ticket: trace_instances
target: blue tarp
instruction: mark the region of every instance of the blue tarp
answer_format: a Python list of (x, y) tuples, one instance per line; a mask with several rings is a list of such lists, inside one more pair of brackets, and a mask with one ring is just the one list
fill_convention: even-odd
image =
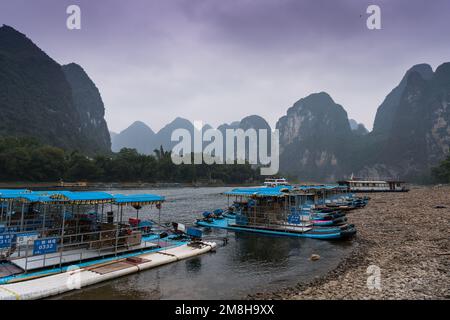
[(142, 203), (161, 202), (165, 200), (166, 199), (162, 196), (161, 196), (153, 194), (135, 194), (131, 195), (115, 194), (117, 195), (113, 195), (114, 201), (114, 202), (118, 204), (131, 203)]
[(140, 203), (151, 203), (162, 202), (166, 199), (162, 196), (151, 194), (138, 194), (130, 195), (116, 194), (116, 195), (105, 192), (95, 191), (83, 191), (79, 192), (65, 191), (40, 191), (18, 190), (8, 190), (10, 189), (2, 190), (0, 188), (0, 199), (8, 200), (12, 199), (30, 202), (62, 202), (60, 203), (69, 202), (88, 202), (92, 201), (117, 203), (117, 204)]
[(18, 194), (14, 194), (10, 193), (12, 194), (1, 194), (0, 197), (2, 199), (6, 199), (4, 200), (11, 199), (15, 199), (24, 201), (29, 202), (49, 202), (53, 200), (47, 196), (41, 196), (37, 194), (31, 193)]
[(105, 192), (91, 191), (74, 192), (68, 191), (60, 191), (62, 192), (57, 192), (51, 195), (51, 197), (56, 197), (61, 196), (70, 201), (99, 201), (112, 200), (113, 196), (110, 194)]
[(303, 191), (326, 190), (330, 190), (341, 189), (341, 187), (337, 185), (303, 185), (301, 186), (286, 186), (266, 187), (244, 188), (240, 188), (232, 189), (231, 191), (225, 192), (225, 195), (246, 196), (269, 197), (279, 197), (299, 190)]
[(14, 194), (18, 194), (27, 193), (31, 192), (31, 191), (24, 189), (0, 189), (0, 195)]
[(264, 196), (268, 197), (272, 196), (273, 197), (277, 197), (282, 196), (286, 194), (286, 190), (288, 192), (293, 188), (290, 186), (280, 186), (276, 187), (268, 187), (246, 188), (237, 188), (225, 193), (226, 195), (249, 196), (257, 196), (264, 197)]

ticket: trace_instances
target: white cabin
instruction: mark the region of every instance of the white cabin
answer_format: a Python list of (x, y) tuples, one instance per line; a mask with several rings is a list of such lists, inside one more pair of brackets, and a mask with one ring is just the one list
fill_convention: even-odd
[(284, 178), (266, 178), (264, 184), (267, 187), (286, 186), (291, 184)]
[(338, 181), (338, 184), (347, 188), (349, 192), (404, 192), (409, 191), (404, 181), (392, 180), (345, 180), (343, 181)]

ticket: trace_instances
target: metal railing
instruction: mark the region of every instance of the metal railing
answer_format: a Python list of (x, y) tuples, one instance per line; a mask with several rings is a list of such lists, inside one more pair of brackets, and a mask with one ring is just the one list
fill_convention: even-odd
[[(151, 233), (144, 233), (141, 227), (130, 227), (126, 225), (118, 226), (116, 224), (114, 229), (90, 232), (58, 235), (51, 237), (38, 237), (37, 241), (57, 239), (57, 246), (55, 251), (42, 254), (33, 255), (34, 243), (35, 239), (31, 240), (26, 240), (26, 244), (16, 245), (15, 247), (3, 248), (7, 250), (15, 249), (7, 259), (12, 262), (22, 261), (22, 266), (26, 274), (31, 264), (38, 262), (39, 268), (50, 267), (62, 267), (62, 265), (84, 261), (88, 259), (100, 258), (108, 256), (116, 256), (123, 253), (132, 251), (147, 250), (152, 248), (151, 244), (155, 244), (155, 249), (168, 242), (159, 238), (150, 240), (144, 238)], [(159, 234), (161, 230), (152, 228), (152, 234)], [(50, 264), (45, 264), (50, 260), (54, 260), (58, 260)]]

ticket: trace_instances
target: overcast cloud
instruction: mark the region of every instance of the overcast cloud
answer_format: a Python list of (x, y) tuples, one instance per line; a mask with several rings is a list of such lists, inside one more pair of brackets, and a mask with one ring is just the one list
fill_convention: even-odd
[[(450, 0), (421, 1), (393, 0), (387, 1), (311, 0), (127, 0), (68, 1), (64, 0), (0, 0), (0, 23), (11, 25), (28, 36), (40, 47), (61, 64), (76, 62), (84, 68), (100, 89), (106, 108), (106, 117), (111, 131), (121, 131), (137, 119), (157, 130), (177, 116), (207, 122), (214, 126), (253, 114), (260, 114), (273, 126), (295, 101), (313, 92), (326, 91), (347, 110), (349, 116), (371, 128), (377, 107), (413, 64), (428, 62), (434, 69), (441, 63), (449, 61)], [(82, 30), (69, 31), (66, 27), (66, 6), (77, 3), (82, 9)], [(367, 30), (366, 25), (366, 7), (371, 4), (380, 5), (382, 12), (382, 30)]]

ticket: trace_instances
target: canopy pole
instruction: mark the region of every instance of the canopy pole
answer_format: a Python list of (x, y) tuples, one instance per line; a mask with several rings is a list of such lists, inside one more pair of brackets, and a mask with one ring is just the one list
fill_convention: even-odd
[[(77, 204), (77, 216), (75, 222), (75, 234), (78, 234), (79, 232), (79, 217), (80, 219), (79, 212), (79, 204)], [(74, 204), (73, 203), (71, 207), (72, 215), (75, 216)], [(71, 238), (70, 240), (72, 240)]]
[[(161, 203), (159, 203), (158, 210), (158, 226), (161, 227)], [(160, 238), (162, 237), (158, 237), (158, 246), (160, 243)]]
[(64, 247), (64, 240), (65, 222), (65, 205), (63, 205), (62, 208), (62, 224), (60, 242), (60, 269), (62, 264), (62, 259)]
[(46, 215), (47, 206), (44, 204), (43, 216), (42, 231), (43, 233), (45, 229)]
[[(61, 233), (61, 237), (65, 236), (64, 235), (65, 227), (65, 205), (62, 205), (62, 222)], [(61, 241), (63, 240), (62, 238)]]
[(11, 226), (12, 212), (12, 200), (10, 200), (8, 201), (7, 210), (7, 220), (10, 221), (6, 224), (10, 227)]
[(23, 201), (22, 205), (21, 214), (20, 227), (20, 231), (23, 231), (24, 221), (24, 208), (25, 204)]
[(120, 231), (119, 233), (119, 222), (120, 216), (119, 218), (120, 212), (120, 206), (118, 203), (117, 207), (116, 224), (116, 231), (115, 248), (115, 254), (117, 257), (118, 243)]
[(4, 207), (4, 201), (2, 201), (1, 204), (1, 220), (3, 223), (3, 219)]

